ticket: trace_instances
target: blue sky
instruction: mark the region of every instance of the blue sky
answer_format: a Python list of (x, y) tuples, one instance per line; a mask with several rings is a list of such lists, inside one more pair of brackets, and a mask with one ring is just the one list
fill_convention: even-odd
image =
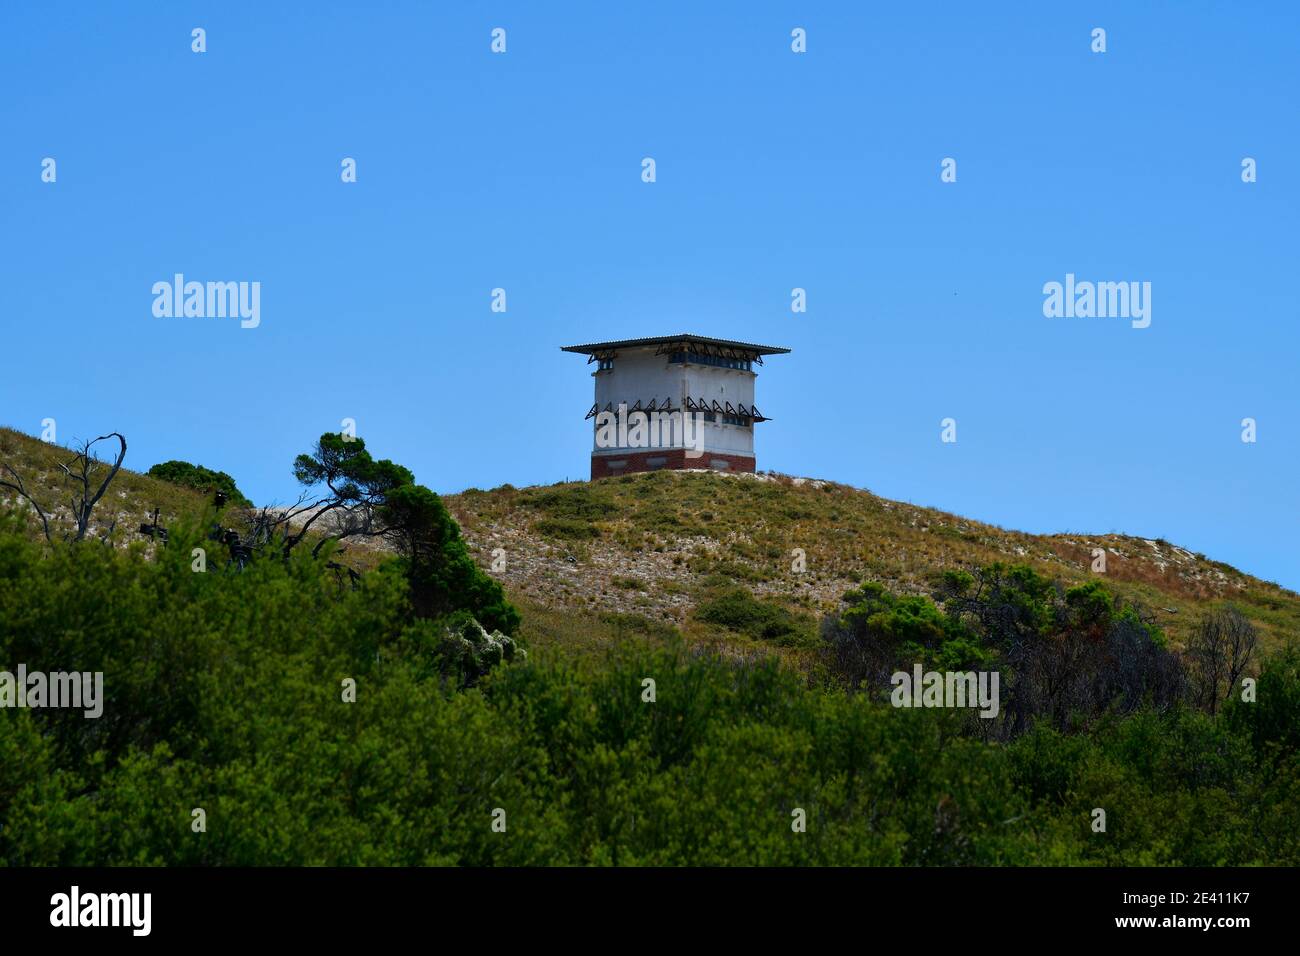
[[(590, 370), (559, 344), (686, 331), (791, 347), (759, 373), (758, 467), (864, 486), (877, 493), (1028, 531), (1123, 532), (1163, 538), (1294, 588), (1300, 586), (1295, 480), (1298, 462), (1296, 243), (1300, 6), (1290, 3), (867, 4), (853, 3), (100, 3), (7, 5), (0, 19), (0, 190), (3, 311), (0, 422), (34, 434), (52, 416), (63, 442), (116, 429), (128, 435), (130, 468), (178, 457), (228, 471), (256, 501), (293, 499), (292, 457), (349, 416), (375, 453), (404, 463), (436, 491), (584, 478), (588, 471)], [(151, 287), (179, 272), (194, 280), (261, 282), (261, 326), (242, 330), (236, 320), (153, 317)], [(1152, 283), (1152, 325), (1138, 330), (1121, 318), (1045, 318), (1042, 286), (1065, 278)], [(808, 312), (790, 312), (791, 288), (807, 289)], [(808, 53), (790, 51), (792, 28), (807, 29)], [(506, 288), (508, 312), (489, 311), (492, 288)], [(957, 443), (940, 442), (942, 418), (957, 419)], [(957, 183), (939, 181), (944, 157), (957, 159)], [(340, 182), (342, 158), (356, 159), (358, 182)], [(1258, 182), (1241, 182), (1242, 158), (1257, 159)], [(1258, 442), (1241, 442), (1242, 418), (1257, 419)], [(1092, 28), (1107, 30), (1107, 52), (1090, 52)], [(207, 30), (207, 53), (191, 52), (192, 28)], [(494, 27), (507, 30), (507, 53), (490, 52)], [(57, 160), (57, 182), (41, 182), (42, 158)], [(657, 160), (657, 183), (640, 181), (645, 156)]]

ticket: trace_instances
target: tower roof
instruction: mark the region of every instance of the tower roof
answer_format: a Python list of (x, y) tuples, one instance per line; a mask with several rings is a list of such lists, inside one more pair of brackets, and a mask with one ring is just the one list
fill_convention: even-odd
[(701, 336), (688, 333), (674, 335), (610, 341), (560, 347), (563, 351), (591, 355), (623, 349), (658, 346), (660, 351), (672, 351), (674, 346), (681, 346), (683, 350), (689, 350), (689, 346), (702, 346), (708, 349), (724, 349), (747, 353), (757, 356), (789, 353), (791, 349)]

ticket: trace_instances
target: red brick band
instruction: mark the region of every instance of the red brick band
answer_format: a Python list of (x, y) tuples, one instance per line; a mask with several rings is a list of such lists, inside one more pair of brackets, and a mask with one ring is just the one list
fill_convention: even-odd
[(591, 479), (595, 479), (631, 473), (665, 469), (712, 469), (751, 473), (755, 471), (755, 457), (705, 451), (701, 456), (687, 458), (685, 449), (651, 449), (621, 454), (593, 455), (591, 459)]

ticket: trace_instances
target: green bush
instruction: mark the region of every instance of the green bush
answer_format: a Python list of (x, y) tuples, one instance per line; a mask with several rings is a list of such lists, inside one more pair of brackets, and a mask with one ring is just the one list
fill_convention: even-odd
[(230, 503), (239, 507), (250, 508), (254, 505), (237, 487), (233, 477), (222, 471), (214, 471), (203, 466), (180, 460), (173, 460), (157, 464), (149, 468), (148, 475), (175, 484), (211, 493), (220, 492), (226, 495)]
[(754, 638), (785, 646), (808, 645), (815, 642), (815, 632), (812, 620), (805, 616), (797, 615), (775, 602), (758, 600), (745, 588), (739, 586), (725, 589), (720, 593), (699, 603), (695, 613), (698, 620), (727, 628)]
[(407, 575), (412, 603), (417, 614), (426, 618), (437, 618), (460, 612), (469, 614), (486, 628), (510, 635), (517, 629), (520, 619), (518, 612), (507, 600), (499, 583), (480, 568), (471, 555), (458, 526), (435, 492), (421, 485), (405, 484), (388, 491), (380, 511), (382, 519), (390, 524), (399, 540), (403, 555), (400, 565)]

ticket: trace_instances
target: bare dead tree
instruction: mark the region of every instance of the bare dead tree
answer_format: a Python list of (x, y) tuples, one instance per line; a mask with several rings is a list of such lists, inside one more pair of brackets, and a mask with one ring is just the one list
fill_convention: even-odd
[[(286, 529), (285, 552), (289, 552), (304, 540), (317, 522), (322, 521), (316, 529), (321, 536), (312, 549), (312, 556), (316, 558), (327, 543), (357, 537), (386, 537), (392, 530), (380, 519), (380, 509), (383, 499), (383, 493), (369, 489), (338, 491), (331, 482), (326, 484), (332, 494), (312, 501), (284, 515), (284, 524)], [(305, 515), (305, 519), (294, 534), (290, 525), (291, 520)]]
[(1191, 672), (1191, 695), (1196, 706), (1213, 714), (1232, 692), (1250, 664), (1258, 639), (1257, 628), (1233, 606), (1208, 613), (1200, 622), (1188, 641), (1185, 653)]
[[(307, 530), (327, 513), (342, 511), (347, 515), (348, 509), (330, 496), (317, 497), (304, 492), (291, 504), (286, 506), (272, 505), (245, 513), (241, 542), (254, 549), (277, 542), (286, 554), (303, 539)], [(347, 529), (352, 527), (354, 533), (365, 526), (356, 515), (336, 518), (333, 523)]]
[[(226, 545), (231, 549), (232, 563), (242, 569), (254, 554), (265, 548), (277, 548), (286, 559), (294, 545), (301, 539), (301, 532), (294, 526), (305, 517), (308, 525), (320, 515), (330, 499), (317, 499), (304, 491), (292, 505), (284, 506), (273, 505), (242, 512), (236, 523), (237, 528), (223, 528), (215, 524), (209, 537)], [(374, 507), (363, 505), (337, 505), (330, 509), (335, 517), (329, 523), (330, 529), (313, 548), (312, 555), (316, 558), (327, 543), (355, 536), (374, 537), (383, 534), (385, 529), (376, 522)], [(360, 573), (336, 561), (325, 564), (341, 579), (344, 571), (353, 587), (360, 581)], [(340, 548), (337, 553), (341, 555), (345, 549)]]
[(245, 532), (242, 539), (245, 544), (254, 549), (273, 543), (279, 537), (281, 545), (286, 543), (292, 532), (292, 522), (299, 516), (313, 507), (314, 503), (309, 500), (309, 495), (303, 492), (293, 504), (286, 507), (274, 506), (265, 506), (246, 515)]
[(371, 502), (362, 502), (355, 505), (345, 506), (334, 512), (334, 518), (330, 531), (322, 536), (312, 549), (312, 557), (318, 557), (322, 549), (330, 542), (337, 542), (356, 537), (369, 538), (390, 536), (392, 529), (378, 517), (378, 507)]
[[(94, 509), (120, 470), (127, 451), (127, 440), (119, 433), (113, 432), (82, 443), (69, 461), (58, 464), (58, 468), (74, 488), (69, 500), (73, 529), (63, 537), (68, 540), (81, 542), (86, 536)], [(52, 509), (43, 507), (37, 500), (11, 465), (6, 464), (2, 467), (12, 480), (0, 479), (0, 486), (14, 491), (34, 508), (42, 523), (42, 528), (47, 541), (52, 541), (49, 519)], [(98, 474), (105, 464), (93, 449), (96, 444), (113, 438), (118, 440), (119, 448), (112, 463), (101, 481)], [(107, 536), (111, 535), (117, 524), (115, 519), (110, 525)]]
[[(85, 537), (93, 510), (119, 471), (126, 454), (127, 446), (125, 438), (120, 433), (114, 432), (83, 443), (71, 461), (58, 465), (66, 478), (77, 488), (70, 499), (75, 529), (71, 540), (80, 541)], [(92, 450), (94, 445), (112, 438), (117, 438), (120, 447), (108, 473), (92, 492), (93, 475), (103, 464)]]

